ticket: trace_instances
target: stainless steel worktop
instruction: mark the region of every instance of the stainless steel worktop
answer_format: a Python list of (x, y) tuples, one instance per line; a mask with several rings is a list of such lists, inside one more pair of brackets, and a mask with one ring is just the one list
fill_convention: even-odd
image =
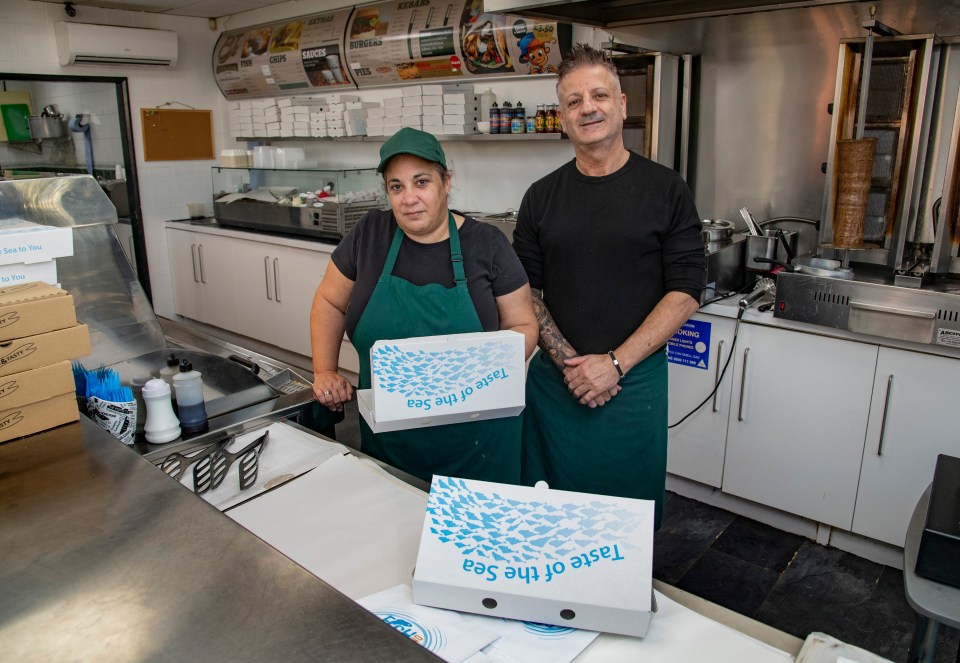
[[(299, 660), (350, 661), (365, 660), (422, 661), (439, 660), (201, 500), (85, 418), (79, 422), (0, 445), (0, 626), (0, 650), (6, 660), (250, 661)], [(327, 532), (317, 532), (317, 545), (322, 545)]]

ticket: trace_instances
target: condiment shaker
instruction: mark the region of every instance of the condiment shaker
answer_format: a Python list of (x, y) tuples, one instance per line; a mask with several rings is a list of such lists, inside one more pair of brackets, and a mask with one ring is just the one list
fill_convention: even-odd
[(181, 430), (178, 418), (173, 412), (170, 387), (164, 380), (156, 378), (147, 381), (143, 386), (141, 392), (147, 410), (144, 431), (147, 442), (155, 444), (170, 442), (181, 436)]

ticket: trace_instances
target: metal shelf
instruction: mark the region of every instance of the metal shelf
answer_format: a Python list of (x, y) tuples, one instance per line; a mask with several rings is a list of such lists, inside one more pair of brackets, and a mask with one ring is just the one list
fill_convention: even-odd
[[(559, 140), (568, 138), (565, 133), (550, 133), (530, 134), (524, 133), (522, 134), (482, 134), (460, 135), (435, 135), (439, 141), (497, 142), (520, 140), (533, 140), (537, 141), (544, 140)], [(319, 141), (340, 142), (360, 142), (381, 143), (386, 141), (391, 136), (362, 136), (340, 137), (236, 137), (235, 140), (239, 142), (270, 142), (274, 141), (287, 142)]]

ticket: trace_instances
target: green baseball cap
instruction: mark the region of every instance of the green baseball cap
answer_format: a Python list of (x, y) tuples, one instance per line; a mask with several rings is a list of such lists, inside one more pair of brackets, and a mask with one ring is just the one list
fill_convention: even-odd
[(381, 159), (376, 171), (380, 174), (384, 171), (390, 159), (399, 154), (412, 154), (428, 161), (438, 163), (447, 169), (444, 152), (435, 136), (429, 133), (409, 127), (404, 127), (391, 136), (381, 147), (379, 152)]

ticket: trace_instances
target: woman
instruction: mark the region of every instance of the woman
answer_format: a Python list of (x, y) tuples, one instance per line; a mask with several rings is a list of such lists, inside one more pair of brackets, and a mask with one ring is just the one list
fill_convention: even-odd
[[(360, 357), (360, 389), (371, 388), (369, 350), (377, 340), (510, 329), (524, 334), (527, 358), (532, 353), (537, 341), (537, 326), (526, 274), (504, 235), (496, 228), (450, 211), (447, 203), (452, 181), (441, 146), (433, 135), (404, 127), (382, 145), (377, 171), (383, 175), (391, 211), (370, 211), (333, 251), (331, 263), (315, 295), (311, 316), (315, 396), (320, 403), (335, 411), (352, 398), (353, 387), (337, 371), (340, 344), (345, 329)], [(374, 435), (361, 418), (362, 451), (429, 482), (434, 474), (511, 483), (519, 483), (520, 416)]]

